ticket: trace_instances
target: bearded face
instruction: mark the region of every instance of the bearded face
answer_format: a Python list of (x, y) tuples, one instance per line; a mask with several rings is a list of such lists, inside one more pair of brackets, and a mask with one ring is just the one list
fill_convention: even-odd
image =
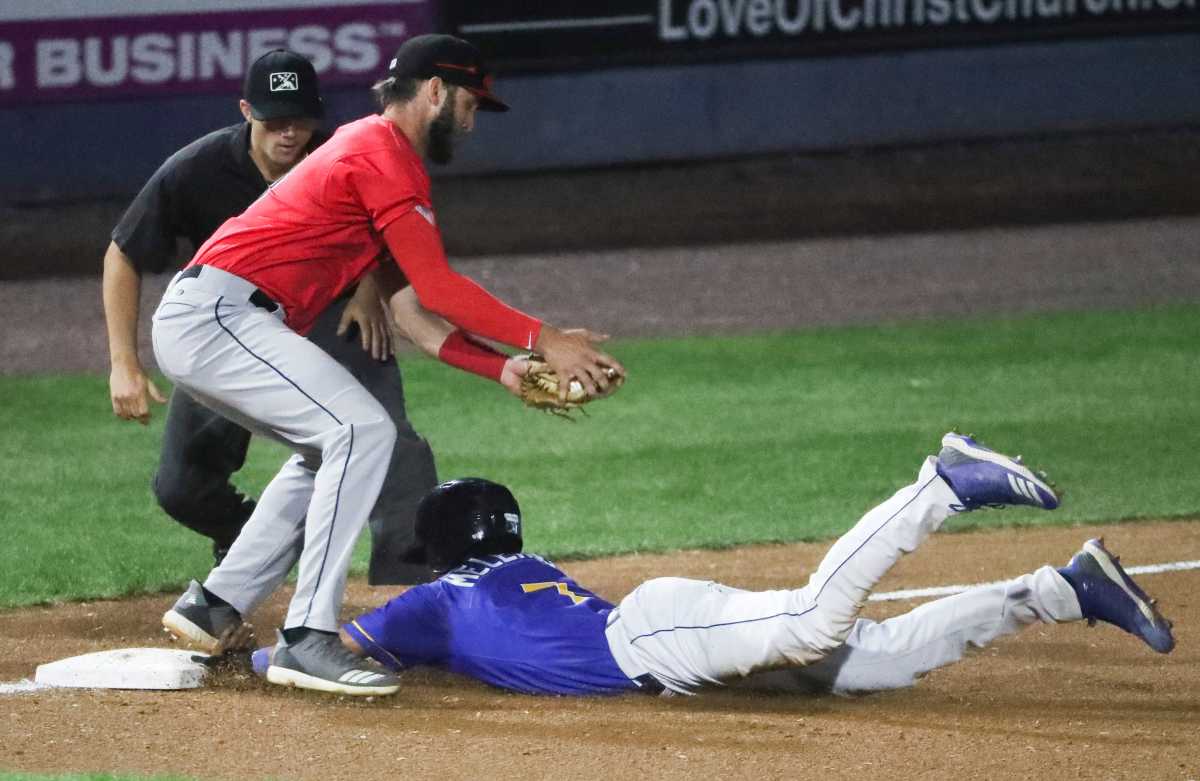
[(453, 158), (454, 149), (459, 123), (459, 119), (457, 110), (456, 89), (449, 89), (444, 103), (437, 116), (430, 125), (428, 131), (427, 156), (433, 162), (439, 164), (448, 164)]

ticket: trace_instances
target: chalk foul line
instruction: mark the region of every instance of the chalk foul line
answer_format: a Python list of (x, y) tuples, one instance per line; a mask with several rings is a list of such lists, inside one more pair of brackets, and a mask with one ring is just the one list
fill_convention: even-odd
[(50, 688), (42, 684), (39, 684), (28, 679), (24, 679), (16, 682), (0, 682), (0, 695), (13, 694), (21, 694)]
[[(869, 601), (888, 601), (918, 599), (954, 595), (974, 588), (992, 586), (1008, 582), (1007, 580), (1002, 580), (973, 584), (961, 584), (886, 592), (872, 594), (868, 597)], [(1131, 575), (1157, 574), (1164, 572), (1200, 569), (1200, 560), (1194, 560), (1128, 567), (1124, 570)]]

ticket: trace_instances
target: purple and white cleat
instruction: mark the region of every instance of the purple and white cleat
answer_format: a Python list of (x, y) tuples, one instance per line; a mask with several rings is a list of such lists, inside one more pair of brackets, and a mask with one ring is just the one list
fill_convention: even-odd
[(1036, 474), (1021, 463), (1020, 457), (1013, 458), (992, 450), (966, 435), (950, 432), (942, 437), (942, 447), (937, 460), (937, 472), (960, 499), (960, 505), (952, 505), (952, 509), (961, 512), (969, 511), (984, 507), (1000, 507), (1012, 505), (1028, 505), (1053, 511), (1059, 504), (1059, 494), (1046, 480), (1044, 474)]
[(1141, 639), (1158, 653), (1168, 653), (1174, 648), (1175, 640), (1171, 632), (1172, 623), (1157, 610), (1156, 601), (1148, 596), (1123, 569), (1118, 558), (1105, 548), (1102, 538), (1088, 540), (1065, 567), (1057, 570), (1073, 588), (1078, 598), (1083, 616), (1093, 626), (1097, 620), (1114, 625)]

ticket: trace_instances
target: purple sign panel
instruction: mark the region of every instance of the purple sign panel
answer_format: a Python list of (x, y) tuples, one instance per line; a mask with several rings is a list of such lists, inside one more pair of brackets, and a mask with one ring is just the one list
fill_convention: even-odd
[(397, 46), (406, 38), (433, 31), (434, 13), (431, 0), (400, 2), (183, 13), (5, 21), (0, 17), (0, 107), (50, 102), (239, 91), (245, 70), (262, 53), (282, 46), (310, 58), (324, 85), (350, 84), (365, 85), (381, 74)]

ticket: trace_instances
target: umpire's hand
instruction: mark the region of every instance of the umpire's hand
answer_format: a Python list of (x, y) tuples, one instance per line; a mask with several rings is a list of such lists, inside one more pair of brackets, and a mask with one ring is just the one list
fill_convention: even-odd
[(114, 415), (126, 420), (135, 420), (146, 426), (151, 418), (149, 399), (161, 404), (166, 402), (166, 398), (146, 375), (140, 366), (114, 366), (110, 374), (110, 394)]

